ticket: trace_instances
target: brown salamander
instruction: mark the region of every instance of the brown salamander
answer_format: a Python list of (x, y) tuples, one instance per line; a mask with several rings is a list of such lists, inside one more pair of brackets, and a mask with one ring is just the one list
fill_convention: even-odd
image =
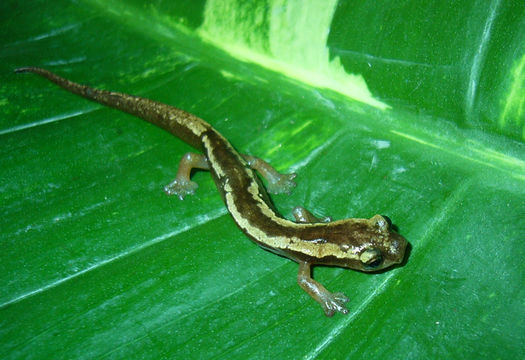
[(294, 260), (299, 264), (298, 283), (310, 296), (322, 306), (326, 315), (331, 316), (336, 312), (349, 313), (344, 304), (349, 300), (343, 293), (332, 293), (311, 277), (311, 265), (333, 265), (367, 272), (380, 270), (402, 261), (407, 243), (404, 238), (392, 230), (388, 219), (378, 214), (369, 219), (354, 218), (336, 221), (319, 220), (301, 206), (294, 209), (295, 222), (285, 219), (278, 214), (272, 205), (265, 189), (254, 172), (256, 169), (268, 182), (268, 191), (272, 193), (289, 192), (294, 186), (295, 174), (280, 174), (264, 161), (255, 157), (239, 154), (227, 140), (209, 124), (196, 116), (175, 107), (140, 97), (97, 89), (70, 81), (42, 68), (25, 67), (14, 70), (19, 73), (28, 72), (39, 74), (70, 92), (139, 117), (171, 133), (202, 152), (202, 154), (188, 153), (182, 157), (175, 179), (165, 187), (165, 193), (177, 195), (181, 199), (195, 191), (197, 184), (190, 180), (190, 173), (193, 168), (209, 170), (230, 214), (245, 234), (261, 247)]

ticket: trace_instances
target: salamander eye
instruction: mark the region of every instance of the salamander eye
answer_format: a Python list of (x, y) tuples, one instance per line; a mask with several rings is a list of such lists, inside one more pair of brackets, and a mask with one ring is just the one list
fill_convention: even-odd
[(372, 248), (364, 251), (360, 256), (360, 260), (363, 264), (365, 268), (371, 270), (379, 267), (383, 262), (383, 257), (381, 253), (378, 249)]
[(393, 224), (391, 219), (387, 216), (383, 215), (382, 216), (386, 221), (388, 225), (388, 228), (392, 228)]
[(381, 255), (379, 255), (376, 259), (371, 262), (367, 264), (367, 267), (373, 269), (378, 267), (382, 264), (383, 260)]
[(375, 215), (370, 219), (375, 226), (382, 232), (387, 232), (391, 226), (391, 222), (389, 218), (379, 215)]

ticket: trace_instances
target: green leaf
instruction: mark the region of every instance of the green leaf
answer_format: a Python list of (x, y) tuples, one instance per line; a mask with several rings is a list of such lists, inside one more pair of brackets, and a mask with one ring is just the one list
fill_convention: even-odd
[[(343, 0), (319, 2), (218, 0), (177, 2), (36, 0), (26, 4), (9, 0), (1, 3), (2, 44), (0, 68), (0, 165), (1, 171), (0, 354), (3, 359), (142, 358), (336, 358), (521, 358), (525, 336), (525, 160), (523, 103), (525, 12), (519, 2), (492, 1), (431, 5), (417, 1), (381, 3)], [(325, 318), (320, 307), (296, 285), (297, 264), (261, 249), (247, 239), (230, 218), (208, 173), (194, 173), (198, 193), (181, 201), (162, 192), (162, 187), (174, 177), (179, 157), (192, 149), (180, 140), (136, 118), (75, 96), (34, 75), (12, 73), (20, 66), (42, 66), (78, 82), (155, 99), (191, 111), (211, 123), (241, 151), (264, 158), (283, 171), (297, 171), (297, 187), (292, 194), (272, 197), (283, 216), (290, 218), (293, 206), (302, 205), (318, 214), (341, 218), (387, 214), (412, 245), (404, 265), (375, 275), (337, 268), (316, 268), (315, 277), (329, 289), (348, 294), (350, 314)]]

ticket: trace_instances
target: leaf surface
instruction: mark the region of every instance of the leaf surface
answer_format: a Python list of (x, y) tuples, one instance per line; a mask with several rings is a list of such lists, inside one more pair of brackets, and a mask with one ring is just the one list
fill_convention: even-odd
[[(0, 353), (3, 359), (78, 358), (349, 358), (520, 358), (525, 337), (525, 265), (525, 152), (519, 106), (520, 54), (497, 51), (503, 24), (512, 25), (511, 37), (523, 33), (523, 17), (498, 2), (489, 2), (470, 18), (469, 30), (478, 35), (489, 23), (492, 39), (465, 35), (452, 51), (445, 25), (451, 9), (405, 8), (378, 8), (369, 28), (395, 30), (363, 33), (362, 44), (353, 39), (363, 28), (341, 19), (371, 13), (351, 1), (326, 1), (322, 9), (290, 2), (197, 1), (167, 2), (34, 1), (31, 8), (10, 0), (0, 5), (2, 17), (0, 151), (1, 184)], [(293, 206), (302, 205), (319, 215), (337, 218), (388, 215), (412, 245), (405, 265), (374, 275), (336, 268), (316, 268), (315, 277), (329, 289), (348, 294), (350, 315), (326, 318), (319, 306), (296, 285), (297, 264), (256, 247), (231, 220), (208, 173), (194, 173), (198, 193), (181, 201), (162, 192), (162, 187), (174, 177), (180, 156), (192, 149), (180, 140), (136, 118), (71, 95), (37, 76), (11, 72), (20, 66), (42, 66), (80, 83), (155, 99), (190, 111), (212, 124), (242, 152), (260, 156), (280, 170), (298, 172), (297, 186), (292, 194), (272, 197), (281, 214), (290, 219)], [(508, 74), (492, 73), (501, 80), (497, 95), (508, 102), (481, 104), (489, 92), (490, 65), (478, 58), (480, 86), (469, 96), (470, 71), (476, 62), (459, 63), (462, 55), (480, 44), (507, 61)], [(435, 47), (416, 48), (427, 36), (420, 21), (402, 56), (394, 44), (407, 32), (398, 26), (413, 12), (434, 14)], [(473, 8), (465, 5), (454, 15), (455, 29), (465, 29), (459, 18)], [(388, 46), (379, 48), (381, 36)]]

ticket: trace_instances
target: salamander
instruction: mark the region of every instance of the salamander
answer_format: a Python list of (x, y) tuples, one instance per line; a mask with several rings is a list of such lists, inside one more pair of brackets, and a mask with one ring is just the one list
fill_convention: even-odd
[[(70, 92), (99, 103), (134, 115), (165, 130), (189, 144), (202, 153), (187, 153), (182, 158), (174, 180), (164, 188), (166, 194), (178, 196), (181, 200), (196, 190), (197, 184), (189, 178), (193, 168), (209, 170), (229, 212), (240, 229), (260, 247), (293, 260), (299, 264), (297, 282), (311, 297), (321, 305), (326, 315), (331, 317), (336, 311), (347, 315), (346, 303), (350, 300), (341, 292), (332, 293), (311, 277), (311, 269), (313, 265), (337, 266), (366, 272), (377, 271), (402, 262), (408, 242), (393, 229), (388, 218), (378, 215), (368, 218), (352, 218), (336, 221), (318, 218), (304, 208), (296, 207), (293, 212), (296, 222), (290, 221), (278, 214), (267, 193), (289, 192), (295, 185), (295, 174), (280, 174), (262, 159), (238, 153), (227, 139), (208, 123), (193, 114), (172, 106), (141, 97), (98, 89), (70, 81), (47, 70), (35, 67), (25, 67), (14, 70), (18, 73), (29, 72), (40, 75)], [(255, 171), (267, 180), (267, 191)]]

